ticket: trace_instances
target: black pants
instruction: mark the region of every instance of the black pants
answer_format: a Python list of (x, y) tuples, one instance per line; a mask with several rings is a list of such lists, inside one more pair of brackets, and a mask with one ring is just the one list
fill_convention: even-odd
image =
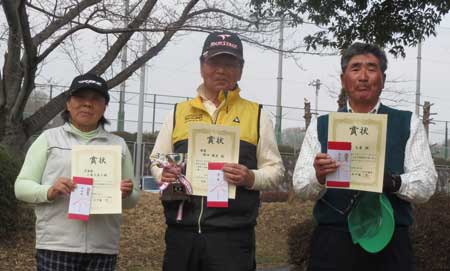
[(252, 271), (256, 269), (255, 256), (255, 235), (254, 228), (234, 230), (212, 231), (206, 231), (200, 234), (194, 231), (181, 229), (172, 227), (168, 227), (165, 234), (166, 248), (163, 264), (163, 271)]
[(346, 229), (328, 226), (318, 226), (314, 231), (311, 241), (311, 254), (308, 271), (332, 271), (330, 270), (343, 271), (415, 271), (414, 257), (407, 227), (397, 227), (390, 242), (384, 249), (377, 253), (369, 253), (364, 250), (357, 244), (353, 244), (350, 234)]

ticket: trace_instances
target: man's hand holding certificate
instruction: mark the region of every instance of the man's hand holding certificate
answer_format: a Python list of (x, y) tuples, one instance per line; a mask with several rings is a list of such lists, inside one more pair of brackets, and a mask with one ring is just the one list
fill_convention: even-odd
[[(329, 114), (328, 133), (328, 155), (340, 165), (335, 173), (327, 175), (327, 186), (337, 188), (343, 188), (382, 193), (386, 143), (387, 115), (383, 114), (370, 114), (348, 113), (333, 112)], [(351, 175), (347, 184), (344, 179), (348, 179), (347, 175)], [(351, 144), (346, 146), (343, 142)]]
[(334, 188), (338, 187), (342, 188), (346, 188), (350, 187), (351, 173), (350, 175), (351, 157), (351, 142), (340, 142), (328, 141), (328, 155), (339, 164), (339, 166), (336, 171), (326, 176), (326, 186), (329, 187)]

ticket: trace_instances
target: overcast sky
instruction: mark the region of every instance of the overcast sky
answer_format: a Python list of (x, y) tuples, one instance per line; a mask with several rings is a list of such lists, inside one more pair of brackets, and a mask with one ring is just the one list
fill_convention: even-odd
[[(304, 97), (310, 101), (313, 110), (315, 106), (315, 88), (308, 85), (313, 80), (320, 79), (323, 84), (320, 89), (318, 99), (319, 110), (336, 110), (336, 94), (340, 88), (340, 76), (339, 56), (329, 56), (323, 57), (307, 55), (303, 55), (296, 61), (291, 58), (285, 58), (283, 62), (283, 74), (282, 105), (290, 107), (304, 107)], [(148, 93), (166, 94), (184, 96), (194, 96), (196, 87), (201, 81), (198, 59), (206, 34), (192, 34), (178, 39), (169, 46), (158, 56), (151, 60), (148, 64)], [(437, 29), (437, 36), (430, 38), (422, 44), (421, 97), (421, 102), (430, 101), (433, 105), (430, 111), (438, 113), (433, 119), (440, 120), (450, 120), (450, 16), (447, 16)], [(244, 44), (244, 57), (246, 62), (242, 79), (240, 83), (243, 97), (269, 105), (276, 105), (277, 85), (278, 57), (276, 52), (266, 51)], [(385, 87), (385, 92), (382, 96), (385, 103), (406, 110), (415, 111), (417, 56), (417, 48), (408, 48), (406, 58), (395, 58), (388, 55), (387, 83)], [(299, 126), (304, 127), (304, 123), (302, 118), (303, 112), (295, 109), (286, 109), (283, 113), (283, 128)], [(430, 137), (432, 142), (440, 142), (444, 140), (445, 124), (438, 122), (430, 127)], [(158, 121), (162, 121), (164, 113), (160, 110), (156, 116)], [(146, 109), (146, 116), (151, 117), (151, 109)], [(138, 83), (136, 79), (134, 91), (138, 91)], [(266, 110), (275, 112), (273, 108), (266, 106)], [(137, 103), (137, 97), (133, 99), (129, 101)], [(161, 105), (157, 108), (172, 108)], [(175, 102), (167, 98), (166, 102)], [(116, 118), (116, 112), (110, 116)], [(398, 103), (392, 100), (402, 100)], [(397, 92), (404, 93), (400, 96)], [(149, 96), (148, 101), (153, 101)], [(131, 114), (126, 117), (132, 118)], [(152, 128), (143, 128), (147, 130)]]
[[(195, 33), (178, 37), (156, 57), (148, 62), (146, 94), (158, 94), (195, 97), (195, 90), (201, 81), (199, 69), (199, 57), (206, 34)], [(336, 94), (340, 88), (339, 74), (340, 75), (339, 56), (330, 56), (300, 55), (296, 61), (291, 58), (284, 58), (283, 64), (282, 99), (282, 106), (303, 108), (305, 98), (311, 102), (312, 110), (315, 106), (315, 88), (308, 84), (316, 79), (320, 79), (322, 83), (318, 98), (318, 108), (323, 112), (336, 110)], [(437, 27), (437, 36), (429, 38), (424, 42), (422, 48), (421, 103), (426, 100), (434, 104), (430, 111), (438, 113), (433, 119), (444, 121), (450, 119), (450, 16), (446, 16), (440, 26)], [(244, 43), (245, 66), (242, 79), (240, 83), (243, 97), (268, 105), (276, 105), (277, 85), (278, 55), (276, 52), (263, 50)], [(417, 56), (417, 48), (408, 48), (406, 58), (394, 58), (388, 54), (387, 83), (382, 98), (386, 104), (415, 112)], [(67, 57), (52, 56), (41, 73), (46, 78), (52, 77), (53, 82), (68, 85), (77, 71), (71, 67)], [(126, 124), (126, 130), (136, 132), (137, 109), (139, 85), (138, 76), (128, 81), (127, 93), (126, 119), (131, 121)], [(283, 112), (283, 128), (292, 127), (304, 127), (303, 110), (288, 107)], [(442, 121), (430, 127), (430, 142), (444, 142), (445, 125)], [(113, 121), (110, 130), (116, 130), (117, 107), (118, 93), (112, 92), (112, 100), (106, 116)], [(144, 131), (151, 131), (152, 111), (151, 105), (152, 97), (147, 95), (146, 102)], [(158, 105), (155, 128), (158, 129), (166, 114), (173, 108), (169, 105)], [(287, 29), (285, 35), (297, 40), (304, 29), (300, 28), (294, 31)], [(181, 100), (159, 97), (159, 101), (173, 103)], [(87, 72), (93, 63), (86, 62), (81, 64)], [(274, 112), (274, 108), (266, 106), (267, 111)], [(392, 99), (401, 100), (401, 103), (393, 103)], [(404, 93), (402, 95), (396, 94), (391, 91)]]

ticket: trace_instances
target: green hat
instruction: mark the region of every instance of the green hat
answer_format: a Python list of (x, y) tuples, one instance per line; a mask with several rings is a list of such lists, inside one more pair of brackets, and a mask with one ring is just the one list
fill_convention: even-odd
[(348, 227), (354, 243), (358, 243), (365, 251), (372, 253), (376, 253), (382, 250), (390, 241), (394, 232), (395, 224), (393, 210), (389, 200), (384, 194), (373, 193), (369, 192), (363, 192), (358, 201), (348, 216)]

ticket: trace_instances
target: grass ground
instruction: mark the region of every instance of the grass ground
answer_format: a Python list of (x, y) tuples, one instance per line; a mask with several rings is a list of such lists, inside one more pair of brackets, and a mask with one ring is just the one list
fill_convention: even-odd
[[(118, 270), (135, 271), (161, 270), (161, 263), (164, 251), (164, 235), (165, 227), (162, 207), (157, 194), (143, 193), (137, 207), (125, 212), (121, 235), (121, 247), (118, 264)], [(311, 214), (311, 204), (295, 201), (291, 203), (284, 202), (262, 203), (256, 231), (257, 247), (256, 255), (258, 268), (286, 266), (288, 259), (288, 249), (287, 245), (288, 231), (291, 226), (301, 222)], [(22, 271), (35, 270), (34, 253), (34, 227), (25, 227), (14, 236), (0, 242), (0, 270), (18, 270)]]

